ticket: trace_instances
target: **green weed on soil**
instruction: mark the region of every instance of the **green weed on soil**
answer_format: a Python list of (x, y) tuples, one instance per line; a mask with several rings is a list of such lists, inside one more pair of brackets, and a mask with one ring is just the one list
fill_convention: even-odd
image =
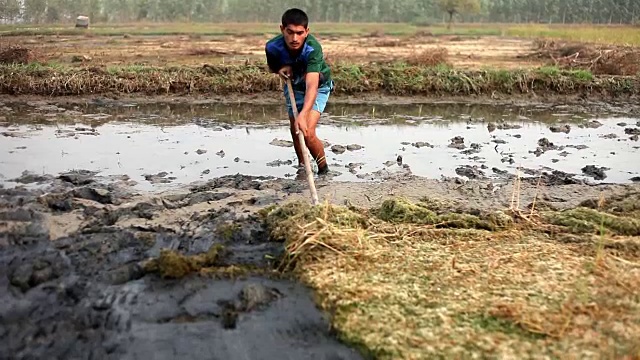
[[(362, 93), (381, 93), (391, 95), (463, 95), (526, 94), (534, 95), (551, 93), (569, 95), (575, 94), (636, 95), (640, 92), (640, 77), (596, 76), (584, 70), (563, 70), (552, 68), (525, 70), (497, 70), (489, 69), (469, 71), (457, 70), (444, 65), (433, 66), (411, 65), (404, 62), (359, 65), (338, 62), (332, 66), (336, 87), (336, 94), (352, 95)], [(24, 64), (0, 65), (0, 93), (15, 95), (46, 95), (50, 96), (100, 94), (109, 93), (156, 95), (169, 94), (251, 94), (281, 90), (282, 84), (278, 77), (268, 72), (264, 63), (251, 63), (244, 65), (206, 65), (202, 67), (153, 67), (138, 65), (118, 67), (66, 67), (59, 65), (35, 64)]]

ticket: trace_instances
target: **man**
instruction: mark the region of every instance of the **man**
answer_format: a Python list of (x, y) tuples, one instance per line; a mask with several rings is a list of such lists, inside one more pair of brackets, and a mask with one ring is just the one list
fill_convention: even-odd
[(307, 14), (299, 9), (293, 8), (286, 11), (282, 16), (281, 33), (267, 42), (265, 49), (268, 66), (273, 73), (277, 73), (284, 79), (291, 78), (296, 104), (299, 114), (297, 121), (294, 117), (287, 86), (283, 88), (290, 121), (290, 128), (298, 161), (299, 170), (304, 168), (304, 155), (302, 147), (298, 140), (296, 127), (300, 129), (304, 136), (305, 142), (317, 164), (319, 174), (327, 174), (328, 166), (325, 156), (323, 144), (316, 135), (316, 126), (325, 107), (334, 85), (329, 67), (323, 57), (322, 47), (315, 37), (309, 34), (308, 19)]

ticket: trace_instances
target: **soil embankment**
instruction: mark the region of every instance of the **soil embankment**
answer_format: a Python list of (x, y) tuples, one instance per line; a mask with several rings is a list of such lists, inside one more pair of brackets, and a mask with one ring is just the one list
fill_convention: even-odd
[[(378, 94), (394, 96), (480, 96), (484, 97), (507, 96), (548, 97), (554, 95), (570, 95), (584, 97), (590, 100), (637, 97), (640, 92), (640, 81), (637, 77), (609, 75), (595, 75), (579, 70), (548, 71), (543, 69), (527, 70), (458, 70), (449, 68), (416, 65), (386, 64), (348, 65), (334, 65), (333, 72), (336, 85), (335, 96)], [(78, 95), (123, 95), (136, 94), (148, 96), (167, 95), (215, 95), (258, 94), (279, 91), (281, 87), (280, 80), (266, 70), (264, 65), (258, 63), (242, 65), (206, 65), (202, 67), (126, 67), (106, 69), (97, 67), (63, 68), (22, 65), (0, 66), (0, 94), (19, 95), (73, 96)]]

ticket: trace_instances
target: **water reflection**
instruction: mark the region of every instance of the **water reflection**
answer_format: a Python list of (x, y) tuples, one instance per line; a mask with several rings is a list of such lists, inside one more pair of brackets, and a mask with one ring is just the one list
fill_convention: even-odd
[[(94, 104), (83, 106), (24, 104), (6, 104), (0, 131), (3, 135), (0, 145), (0, 178), (7, 186), (24, 171), (53, 174), (76, 169), (98, 170), (103, 175), (127, 174), (144, 188), (164, 186), (168, 184), (150, 184), (144, 176), (165, 172), (179, 184), (230, 174), (267, 175), (287, 177), (295, 174), (293, 166), (280, 163), (296, 162), (293, 147), (272, 146), (273, 139), (291, 140), (284, 111), (280, 105), (160, 104)], [(640, 163), (637, 159), (640, 142), (632, 141), (624, 131), (625, 127), (635, 127), (639, 119), (620, 115), (573, 113), (570, 108), (525, 107), (452, 104), (425, 105), (332, 105), (317, 130), (321, 138), (333, 145), (360, 144), (364, 149), (334, 153), (327, 147), (327, 156), (332, 169), (342, 173), (334, 180), (347, 181), (366, 181), (377, 178), (376, 172), (404, 172), (408, 166), (412, 174), (432, 178), (461, 175), (455, 170), (464, 165), (476, 166), (488, 177), (495, 176), (493, 168), (514, 173), (517, 166), (533, 169), (550, 168), (580, 175), (584, 166), (595, 165), (608, 167), (606, 182), (626, 182), (640, 172)], [(549, 122), (570, 123), (570, 133), (551, 132)], [(540, 138), (545, 138), (556, 147), (547, 151), (536, 151)], [(602, 125), (596, 129), (582, 127), (583, 122), (596, 118)], [(487, 122), (508, 124), (507, 129), (488, 130)], [(463, 146), (457, 148), (449, 145), (456, 135), (464, 138)], [(403, 157), (402, 165), (397, 164), (398, 155)]]
[[(111, 122), (129, 122), (134, 121), (151, 125), (176, 126), (191, 123), (207, 124), (213, 122), (231, 124), (253, 124), (258, 125), (279, 124), (287, 121), (287, 115), (283, 106), (278, 104), (259, 105), (240, 103), (223, 104), (215, 103), (196, 104), (184, 103), (130, 103), (98, 101), (81, 105), (59, 105), (33, 102), (27, 103), (6, 103), (2, 107), (6, 122), (13, 124), (77, 123), (97, 125), (101, 125)], [(541, 106), (533, 107), (529, 106), (447, 103), (413, 104), (377, 104), (373, 105), (351, 104), (329, 104), (323, 117), (324, 121), (335, 123), (349, 123), (365, 126), (382, 122), (394, 124), (414, 124), (423, 121), (436, 121), (459, 122), (474, 121), (495, 122), (507, 120), (525, 122), (533, 120), (546, 123), (561, 121), (571, 123), (578, 123), (584, 120), (613, 114), (605, 110), (597, 111), (590, 109)]]

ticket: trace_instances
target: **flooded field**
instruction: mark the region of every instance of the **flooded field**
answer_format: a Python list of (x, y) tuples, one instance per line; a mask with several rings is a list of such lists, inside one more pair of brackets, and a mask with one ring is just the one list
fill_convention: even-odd
[[(520, 166), (524, 176), (537, 176), (539, 171), (560, 171), (573, 181), (628, 183), (640, 175), (640, 164), (636, 160), (640, 151), (638, 139), (640, 116), (631, 111), (609, 106), (587, 108), (538, 106), (529, 107), (455, 104), (363, 105), (334, 104), (329, 106), (318, 128), (318, 134), (325, 142), (332, 180), (353, 182), (376, 181), (412, 175), (429, 179), (460, 177), (464, 179), (502, 179), (514, 176)], [(227, 175), (239, 174), (293, 179), (296, 175), (295, 158), (285, 112), (280, 105), (177, 104), (91, 103), (83, 106), (36, 102), (3, 104), (0, 131), (4, 139), (0, 144), (0, 182), (10, 187), (23, 182), (21, 176), (31, 174), (57, 174), (80, 169), (95, 172), (100, 176), (127, 176), (140, 190), (165, 189)]]
[[(362, 359), (353, 344), (341, 341), (330, 315), (319, 310), (315, 293), (278, 267), (286, 249), (268, 235), (259, 210), (295, 199), (309, 200), (306, 180), (296, 178), (295, 158), (284, 110), (281, 105), (144, 103), (94, 100), (86, 104), (42, 101), (0, 103), (0, 274), (0, 303), (0, 353), (17, 358), (51, 357), (137, 359), (152, 352), (162, 357), (208, 358), (213, 354), (223, 359), (278, 358), (283, 356), (343, 359)], [(392, 196), (441, 199), (491, 211), (509, 208), (516, 171), (520, 166), (525, 177), (517, 198), (523, 208), (535, 200), (540, 208), (566, 209), (603, 194), (607, 198), (624, 198), (629, 191), (637, 191), (640, 118), (632, 105), (592, 104), (587, 106), (447, 104), (330, 105), (318, 131), (325, 144), (332, 173), (316, 179), (320, 200), (373, 207)], [(541, 170), (542, 188), (536, 184)]]

